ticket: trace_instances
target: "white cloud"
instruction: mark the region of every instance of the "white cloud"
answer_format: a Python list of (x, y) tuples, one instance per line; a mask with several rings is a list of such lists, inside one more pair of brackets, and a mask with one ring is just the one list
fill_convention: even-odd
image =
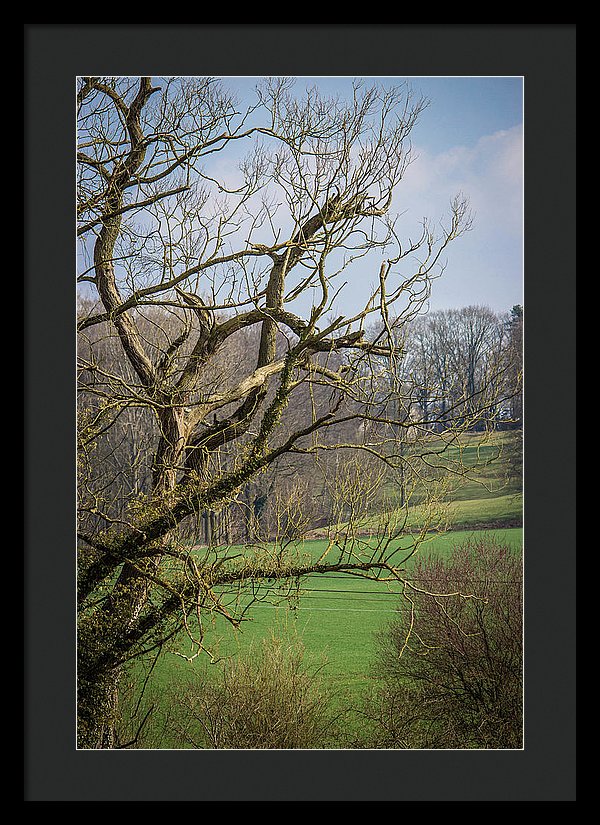
[(507, 233), (516, 239), (520, 236), (522, 226), (523, 162), (523, 135), (521, 125), (509, 130), (481, 137), (473, 147), (457, 146), (436, 155), (415, 147), (415, 159), (408, 168), (398, 191), (396, 206), (402, 211), (407, 210), (407, 221), (416, 221), (425, 216), (435, 219), (442, 218), (451, 199), (460, 192), (467, 196), (475, 216), (475, 232), (480, 235)]
[(499, 310), (509, 309), (514, 303), (522, 303), (523, 265), (523, 128), (518, 127), (481, 137), (473, 146), (456, 146), (438, 154), (433, 154), (415, 146), (415, 157), (398, 189), (393, 208), (403, 214), (397, 227), (400, 237), (415, 239), (423, 217), (447, 224), (450, 202), (459, 192), (468, 198), (474, 219), (472, 230), (448, 247), (444, 262), (447, 266), (443, 276), (434, 286), (431, 304), (432, 308), (467, 305), (473, 303), (485, 304)]

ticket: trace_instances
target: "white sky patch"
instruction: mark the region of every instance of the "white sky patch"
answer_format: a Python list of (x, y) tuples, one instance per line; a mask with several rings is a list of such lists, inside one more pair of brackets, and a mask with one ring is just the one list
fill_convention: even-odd
[(416, 237), (423, 217), (436, 224), (448, 222), (450, 200), (460, 193), (468, 199), (473, 217), (473, 229), (451, 244), (446, 251), (447, 266), (443, 276), (434, 285), (430, 305), (431, 309), (482, 303), (497, 311), (508, 311), (515, 303), (523, 303), (523, 126), (519, 126), (481, 137), (473, 146), (456, 146), (435, 155), (414, 145), (414, 160), (408, 168), (395, 196), (393, 210), (403, 213), (397, 226), (401, 237)]
[(418, 221), (426, 216), (434, 220), (441, 219), (446, 214), (450, 200), (461, 191), (468, 199), (475, 218), (474, 234), (493, 228), (496, 232), (505, 232), (518, 237), (522, 230), (523, 160), (523, 130), (521, 126), (482, 137), (473, 147), (457, 146), (434, 156), (415, 146), (414, 157), (397, 191), (394, 205), (402, 211), (407, 210), (405, 221)]

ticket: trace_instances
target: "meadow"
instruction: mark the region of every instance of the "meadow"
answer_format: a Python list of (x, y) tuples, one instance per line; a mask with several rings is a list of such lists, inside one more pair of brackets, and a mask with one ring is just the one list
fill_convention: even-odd
[[(226, 658), (259, 653), (262, 641), (273, 636), (299, 640), (304, 648), (304, 661), (308, 669), (318, 673), (340, 706), (359, 706), (370, 683), (376, 636), (393, 619), (395, 612), (404, 605), (400, 582), (378, 582), (354, 575), (334, 573), (311, 576), (275, 591), (261, 584), (235, 597), (250, 608), (238, 631), (224, 617), (216, 615), (206, 618), (204, 644), (210, 654), (195, 655), (196, 649), (183, 633), (157, 658), (136, 664), (131, 673), (132, 693), (127, 705), (136, 709), (136, 719), (140, 719), (149, 707), (153, 707), (152, 734), (145, 739), (144, 747), (169, 748), (182, 746), (180, 741), (172, 737), (176, 695)], [(484, 534), (521, 553), (523, 540), (521, 483), (507, 473), (507, 453), (498, 454), (497, 443), (481, 445), (481, 438), (469, 436), (458, 447), (461, 462), (481, 471), (478, 482), (469, 480), (456, 487), (448, 504), (448, 530), (427, 534), (416, 555), (408, 559), (403, 567), (408, 577), (415, 559), (425, 556), (446, 557), (454, 546)], [(301, 556), (318, 560), (326, 550), (327, 542), (323, 537), (298, 542), (296, 549)], [(410, 543), (410, 536), (397, 539), (398, 558), (402, 559), (402, 542)], [(411, 513), (412, 527), (419, 525), (419, 507)], [(360, 540), (369, 543), (368, 526), (364, 524), (365, 534)], [(496, 442), (510, 443), (506, 435), (500, 434)], [(482, 459), (482, 451), (492, 451)]]
[[(219, 636), (219, 650), (228, 654), (243, 650), (276, 630), (298, 634), (305, 647), (309, 658), (315, 665), (323, 659), (326, 663), (325, 671), (339, 688), (351, 690), (356, 686), (362, 685), (369, 669), (374, 634), (385, 626), (402, 605), (401, 586), (397, 583), (384, 584), (355, 576), (335, 574), (312, 577), (302, 585), (292, 605), (284, 604), (278, 606), (264, 602), (255, 605), (251, 619), (239, 633), (233, 634), (227, 627), (223, 636)], [(453, 545), (468, 541), (474, 534), (470, 531), (453, 531), (446, 534), (433, 536), (421, 546), (417, 557), (424, 555), (446, 556)], [(521, 545), (522, 530), (517, 528), (485, 532), (491, 536), (518, 549)], [(324, 550), (324, 542), (310, 542), (304, 547), (316, 557)], [(412, 567), (411, 560), (405, 567)]]
[[(350, 575), (328, 574), (309, 578), (280, 599), (259, 589), (254, 592), (252, 606), (240, 629), (235, 631), (223, 617), (215, 616), (206, 626), (205, 645), (215, 659), (213, 664), (206, 653), (187, 661), (183, 656), (193, 656), (195, 650), (190, 641), (182, 635), (153, 664), (150, 672), (147, 663), (134, 669), (134, 679), (138, 686), (144, 682), (144, 697), (136, 711), (139, 718), (143, 709), (153, 706), (156, 739), (149, 737), (147, 747), (171, 748), (181, 746), (180, 741), (171, 739), (170, 728), (177, 713), (172, 701), (187, 685), (192, 685), (199, 675), (209, 673), (225, 657), (235, 657), (249, 653), (260, 654), (261, 642), (273, 636), (300, 640), (305, 652), (304, 661), (308, 671), (316, 672), (332, 692), (333, 700), (343, 706), (359, 706), (370, 683), (376, 634), (383, 630), (403, 604), (400, 584), (386, 584)], [(523, 531), (520, 527), (485, 531), (457, 530), (431, 536), (421, 547), (418, 555), (446, 556), (453, 546), (485, 534), (521, 553)], [(325, 541), (304, 542), (303, 551), (318, 557), (325, 549)], [(131, 699), (138, 705), (137, 689)], [(355, 718), (348, 725), (357, 724)]]

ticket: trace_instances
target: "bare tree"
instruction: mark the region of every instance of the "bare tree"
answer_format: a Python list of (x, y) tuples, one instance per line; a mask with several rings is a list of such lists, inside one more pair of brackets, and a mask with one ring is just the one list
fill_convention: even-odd
[[(202, 518), (238, 503), (245, 488), (287, 455), (328, 468), (332, 456), (360, 450), (393, 474), (406, 465), (403, 450), (395, 450), (399, 428), (412, 426), (382, 399), (377, 375), (395, 351), (393, 330), (406, 325), (425, 304), (444, 249), (471, 225), (466, 202), (461, 196), (452, 203), (447, 224), (435, 228), (425, 221), (418, 239), (401, 239), (392, 210), (393, 195), (410, 161), (410, 133), (425, 103), (404, 87), (385, 89), (356, 82), (350, 100), (323, 97), (316, 87), (294, 93), (291, 79), (267, 79), (257, 85), (255, 101), (243, 110), (220, 81), (210, 78), (133, 78), (83, 77), (78, 88), (78, 235), (81, 245), (79, 284), (88, 291), (87, 303), (79, 308), (81, 507), (78, 568), (78, 743), (83, 748), (113, 748), (121, 669), (131, 658), (159, 648), (184, 629), (202, 651), (204, 614), (219, 612), (236, 626), (244, 616), (221, 595), (253, 581), (280, 581), (337, 570), (375, 577), (402, 577), (402, 557), (390, 539), (349, 551), (343, 546), (325, 560), (304, 562), (280, 552), (274, 557), (210, 546), (199, 557), (191, 550)], [(374, 285), (367, 299), (347, 313), (337, 309), (340, 290), (354, 272)], [(117, 434), (122, 423), (130, 423), (136, 439), (121, 450)], [(366, 335), (367, 325), (379, 317), (381, 332), (374, 338)]]
[(523, 325), (524, 319), (522, 306), (514, 305), (505, 321), (508, 339), (506, 349), (506, 355), (508, 363), (508, 378), (510, 385), (513, 389), (510, 405), (510, 423), (515, 427), (522, 427), (523, 409), (522, 381), (523, 363)]
[[(416, 390), (415, 400), (423, 426), (441, 430), (464, 417), (465, 422), (471, 419), (472, 429), (490, 426), (503, 403), (509, 406), (520, 380), (514, 380), (515, 372), (512, 362), (505, 321), (487, 307), (469, 306), (458, 309), (441, 310), (416, 318), (405, 335), (407, 371)], [(485, 415), (480, 414), (482, 408), (486, 410)]]

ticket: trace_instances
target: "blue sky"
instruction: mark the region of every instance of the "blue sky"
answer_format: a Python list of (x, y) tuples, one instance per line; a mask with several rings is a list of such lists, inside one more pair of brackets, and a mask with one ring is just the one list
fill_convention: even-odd
[[(416, 95), (424, 95), (430, 104), (421, 114), (411, 136), (415, 157), (397, 191), (394, 207), (401, 211), (406, 228), (417, 227), (423, 217), (442, 221), (447, 214), (450, 201), (459, 191), (468, 197), (474, 218), (473, 229), (448, 247), (445, 274), (434, 282), (429, 308), (433, 310), (475, 304), (488, 306), (496, 312), (505, 312), (523, 301), (523, 81), (520, 77), (379, 77), (364, 79), (394, 85), (406, 80)], [(306, 81), (329, 94), (351, 89), (352, 77), (312, 77), (298, 79), (299, 85)], [(241, 97), (252, 89), (258, 78), (229, 78), (223, 78), (229, 87), (238, 89)]]

